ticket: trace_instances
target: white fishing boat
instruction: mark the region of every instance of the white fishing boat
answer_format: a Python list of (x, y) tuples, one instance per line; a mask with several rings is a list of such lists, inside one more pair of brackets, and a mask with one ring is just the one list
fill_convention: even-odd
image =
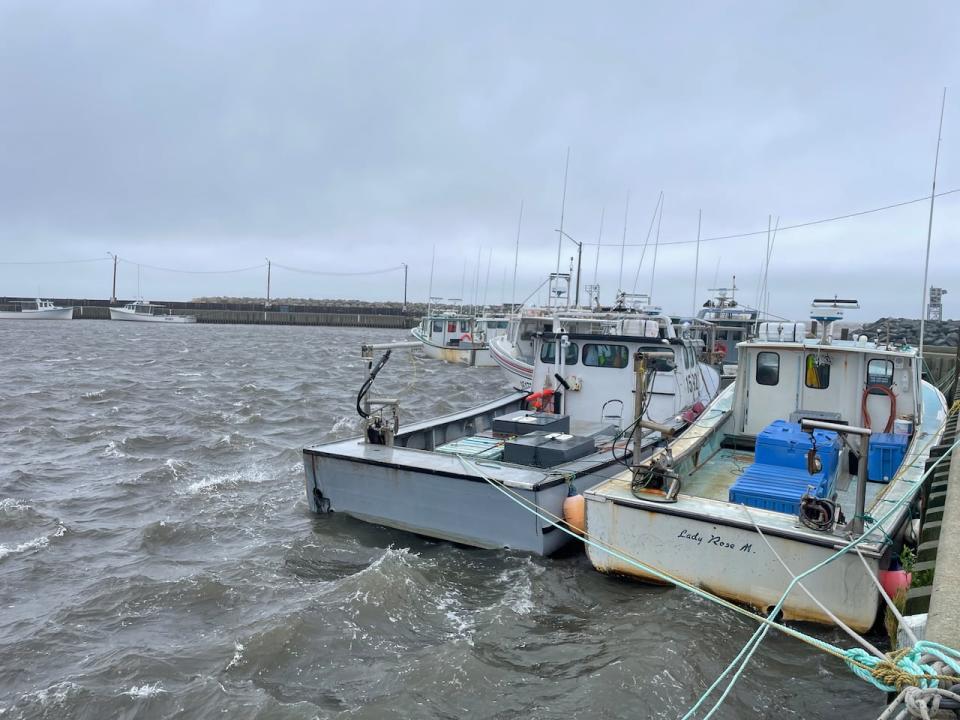
[(14, 305), (16, 309), (8, 311), (0, 311), (0, 319), (25, 320), (69, 320), (73, 318), (74, 307), (65, 307), (54, 305), (52, 301), (39, 299), (18, 301)]
[(881, 600), (873, 579), (898, 554), (927, 456), (942, 434), (946, 408), (943, 394), (921, 378), (922, 361), (913, 347), (884, 345), (862, 337), (849, 341), (833, 340), (829, 327), (853, 301), (815, 301), (813, 318), (823, 325), (821, 338), (806, 338), (797, 324), (763, 323), (758, 337), (739, 344), (737, 379), (666, 449), (660, 450), (629, 469), (585, 492), (587, 533), (599, 544), (620, 551), (620, 558), (594, 546), (588, 547), (589, 559), (598, 570), (651, 579), (650, 568), (722, 596), (770, 612), (793, 577), (824, 561), (865, 531), (869, 533), (856, 552), (846, 552), (802, 581), (815, 600), (795, 586), (781, 607), (785, 619), (833, 622), (831, 614), (858, 631), (873, 626)]
[(192, 315), (176, 314), (170, 309), (164, 306), (143, 301), (136, 301), (127, 304), (122, 307), (110, 307), (110, 314), (111, 320), (146, 322), (158, 322), (176, 324), (196, 323), (197, 317)]
[[(558, 516), (573, 489), (583, 490), (616, 473), (634, 452), (642, 452), (694, 419), (719, 389), (719, 377), (714, 369), (697, 362), (693, 340), (676, 334), (666, 317), (655, 320), (596, 320), (593, 327), (565, 327), (557, 320), (550, 331), (536, 335), (532, 383), (537, 392), (521, 391), (461, 412), (400, 428), (398, 399), (375, 400), (369, 396), (370, 387), (397, 344), (364, 347), (368, 370), (356, 406), (364, 421), (364, 435), (303, 449), (307, 501), (314, 512), (342, 511), (361, 520), (478, 547), (518, 549), (549, 555), (570, 540), (548, 522), (538, 522), (508, 500), (471, 465), (475, 462), (495, 482), (504, 483), (535, 506)], [(387, 351), (378, 363), (373, 362), (376, 350)]]
[(422, 344), (423, 350), (428, 357), (448, 362), (480, 367), (493, 367), (497, 364), (491, 359), (488, 342), (490, 338), (495, 338), (507, 331), (508, 321), (506, 317), (476, 317), (472, 315), (450, 311), (445, 312), (430, 313), (421, 320), (420, 324), (410, 330), (413, 337)]
[[(663, 316), (661, 308), (651, 305), (649, 295), (635, 295), (620, 292), (614, 306), (606, 308), (597, 306), (593, 309), (552, 305), (545, 307), (524, 307), (511, 317), (507, 330), (489, 341), (490, 357), (502, 369), (510, 382), (522, 387), (530, 387), (533, 381), (535, 354), (535, 337), (545, 332), (551, 332), (555, 324), (568, 329), (612, 326), (623, 320), (657, 320)], [(567, 279), (567, 274), (559, 274), (560, 282)]]
[(706, 302), (696, 316), (701, 321), (710, 325), (712, 329), (710, 350), (714, 354), (716, 363), (721, 369), (723, 377), (732, 379), (735, 375), (738, 358), (738, 345), (753, 335), (759, 323), (758, 311), (741, 306), (736, 299), (736, 280), (734, 276), (731, 288), (715, 288), (710, 292), (717, 292), (716, 296)]

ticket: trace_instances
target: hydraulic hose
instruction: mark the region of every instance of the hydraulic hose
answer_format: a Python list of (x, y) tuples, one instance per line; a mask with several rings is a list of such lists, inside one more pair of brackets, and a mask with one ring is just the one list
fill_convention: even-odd
[(359, 415), (365, 419), (369, 417), (369, 413), (363, 410), (362, 403), (363, 399), (369, 391), (376, 377), (390, 358), (392, 351), (388, 349), (378, 361), (371, 371), (369, 375), (362, 385), (358, 394), (356, 402), (356, 408)]

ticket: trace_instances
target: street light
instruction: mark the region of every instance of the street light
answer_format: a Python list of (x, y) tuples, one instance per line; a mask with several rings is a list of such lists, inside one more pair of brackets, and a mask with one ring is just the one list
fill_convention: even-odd
[(574, 243), (578, 247), (577, 268), (576, 276), (577, 280), (575, 288), (575, 307), (579, 307), (580, 277), (581, 271), (582, 249), (583, 243), (577, 241), (567, 233), (561, 229), (555, 229), (559, 234)]

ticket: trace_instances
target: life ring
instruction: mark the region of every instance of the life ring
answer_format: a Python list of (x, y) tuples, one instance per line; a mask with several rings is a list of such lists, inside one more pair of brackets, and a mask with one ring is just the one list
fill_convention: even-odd
[(714, 346), (713, 352), (717, 354), (726, 355), (728, 350), (726, 344), (721, 341), (717, 341)]
[(543, 401), (553, 396), (555, 391), (551, 388), (546, 388), (541, 391), (532, 393), (526, 397), (526, 401), (529, 403), (531, 408), (540, 411), (543, 406)]
[(466, 341), (471, 342), (473, 341), (472, 336), (470, 333), (465, 333), (461, 335), (459, 339), (461, 342)]

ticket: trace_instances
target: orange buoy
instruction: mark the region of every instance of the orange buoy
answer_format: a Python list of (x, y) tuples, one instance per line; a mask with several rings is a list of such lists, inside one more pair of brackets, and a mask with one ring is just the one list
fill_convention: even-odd
[(582, 536), (585, 531), (585, 497), (579, 494), (573, 494), (564, 499), (562, 512), (564, 520), (570, 528)]

